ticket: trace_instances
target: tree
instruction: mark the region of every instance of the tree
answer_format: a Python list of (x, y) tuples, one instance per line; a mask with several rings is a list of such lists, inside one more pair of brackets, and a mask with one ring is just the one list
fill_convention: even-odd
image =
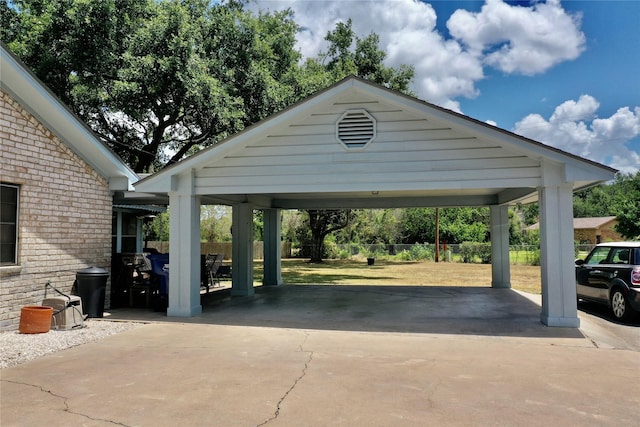
[(348, 19), (346, 23), (338, 22), (334, 30), (327, 33), (325, 40), (330, 43), (327, 52), (320, 54), (317, 59), (331, 75), (334, 82), (350, 75), (355, 75), (404, 93), (410, 94), (410, 85), (413, 80), (415, 71), (413, 66), (401, 65), (397, 68), (384, 66), (384, 61), (387, 53), (379, 48), (379, 36), (374, 32), (363, 38), (356, 36), (352, 28), (352, 20)]
[(619, 173), (613, 182), (590, 188), (576, 193), (573, 199), (574, 217), (616, 216), (618, 223), (615, 229), (625, 238), (633, 239), (640, 238), (640, 171), (633, 174), (627, 174)]
[[(442, 208), (440, 212), (440, 241), (452, 244), (461, 243), (465, 241), (478, 242), (487, 242), (490, 221), (488, 208)], [(435, 241), (435, 230), (436, 214), (434, 208), (410, 208), (405, 211), (402, 221), (403, 229), (403, 243), (426, 243)]]
[(208, 205), (204, 206), (201, 206), (200, 225), (201, 241), (206, 242), (226, 242), (231, 241), (231, 208), (226, 206), (216, 205)]
[(618, 223), (615, 228), (624, 238), (635, 239), (640, 239), (640, 170), (635, 175), (631, 174), (618, 174), (613, 185), (617, 187), (614, 198), (615, 212)]
[(348, 225), (351, 218), (351, 210), (307, 210), (309, 221), (309, 228), (311, 232), (311, 251), (310, 262), (322, 262), (324, 240), (327, 235), (335, 231), (343, 229)]
[[(326, 53), (321, 53), (317, 59), (307, 61), (305, 69), (307, 76), (315, 74), (316, 78), (312, 81), (317, 81), (319, 76), (328, 74), (330, 76), (318, 79), (337, 81), (349, 75), (356, 75), (393, 89), (407, 93), (414, 76), (414, 71), (413, 67), (402, 65), (398, 68), (388, 67), (383, 64), (387, 54), (379, 48), (379, 38), (377, 34), (373, 33), (364, 38), (357, 37), (352, 29), (352, 22), (350, 18), (346, 23), (338, 22), (334, 30), (328, 32), (325, 38), (330, 44)], [(311, 239), (312, 243), (311, 262), (318, 262), (322, 261), (322, 248), (325, 237), (331, 232), (343, 229), (348, 225), (351, 214), (349, 210), (336, 211), (332, 210), (328, 211), (311, 210), (307, 212), (309, 223), (311, 227)]]
[(289, 11), (255, 15), (244, 10), (241, 2), (212, 3), (206, 0), (111, 0), (97, 1), (75, 0), (15, 0), (12, 15), (2, 17), (11, 24), (11, 31), (1, 31), (3, 41), (31, 67), (37, 75), (137, 172), (146, 172), (176, 161), (197, 150), (215, 143), (297, 100), (303, 95), (298, 87), (300, 54), (294, 48), (297, 27)]
[(575, 218), (599, 217), (615, 215), (614, 210), (613, 198), (614, 188), (606, 185), (591, 188), (575, 193), (573, 197), (573, 214)]
[(367, 244), (393, 244), (401, 241), (401, 221), (403, 209), (360, 209), (358, 210), (352, 210), (352, 219), (347, 228), (337, 233), (336, 240), (337, 243), (348, 243), (353, 242)]
[[(0, 2), (4, 10), (12, 9), (3, 18), (2, 38), (64, 102), (68, 104), (83, 120), (137, 172), (151, 172), (221, 140), (234, 133), (351, 74), (366, 78), (390, 88), (407, 93), (414, 74), (413, 68), (405, 65), (396, 68), (384, 66), (386, 53), (379, 48), (379, 38), (374, 32), (363, 38), (355, 36), (350, 19), (327, 33), (328, 51), (300, 64), (300, 53), (294, 48), (298, 29), (291, 11), (254, 14), (243, 9), (243, 1), (211, 2), (207, 0), (14, 0), (11, 8)], [(333, 229), (330, 223), (314, 230)], [(316, 220), (332, 217), (320, 215)]]

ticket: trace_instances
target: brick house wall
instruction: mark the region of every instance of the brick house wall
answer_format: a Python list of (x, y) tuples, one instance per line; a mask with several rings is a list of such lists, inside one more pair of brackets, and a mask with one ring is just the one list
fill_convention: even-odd
[[(62, 292), (69, 293), (78, 270), (91, 266), (111, 269), (112, 198), (107, 180), (95, 171), (6, 93), (0, 91), (0, 128), (1, 182), (19, 185), (19, 225), (18, 266), (0, 266), (0, 330), (18, 329), (21, 307), (28, 305), (41, 305), (44, 296), (45, 284), (48, 280)], [(109, 307), (109, 284), (105, 304)]]
[(618, 241), (622, 240), (622, 236), (613, 229), (617, 224), (617, 220), (613, 220), (596, 228), (582, 229), (574, 229), (574, 240), (583, 243), (595, 244), (599, 242), (606, 243), (604, 242)]
[(612, 222), (604, 225), (600, 228), (601, 242), (619, 241), (622, 240), (622, 236), (613, 229), (617, 223), (617, 221)]

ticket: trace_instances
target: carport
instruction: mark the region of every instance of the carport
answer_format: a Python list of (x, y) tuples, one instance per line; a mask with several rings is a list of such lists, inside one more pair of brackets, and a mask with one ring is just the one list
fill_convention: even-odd
[(541, 321), (548, 326), (579, 327), (575, 297), (572, 196), (574, 191), (612, 179), (616, 171), (607, 167), (358, 78), (349, 77), (271, 117), (135, 184), (135, 198), (169, 196), (170, 222), (170, 279), (168, 316), (190, 317), (200, 314), (200, 205), (205, 204), (225, 204), (233, 207), (233, 264), (232, 295), (253, 295), (253, 210), (264, 209), (264, 285), (281, 285), (280, 262), (280, 209), (293, 209), (489, 206), (491, 212), (492, 288), (510, 288), (508, 205), (540, 201), (542, 292)]

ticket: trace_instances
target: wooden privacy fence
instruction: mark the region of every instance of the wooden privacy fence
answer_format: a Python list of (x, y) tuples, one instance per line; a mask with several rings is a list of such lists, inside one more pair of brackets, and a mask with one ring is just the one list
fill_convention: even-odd
[[(201, 254), (209, 254), (220, 253), (224, 254), (225, 261), (232, 259), (232, 242), (203, 242), (201, 245)], [(169, 253), (169, 241), (149, 241), (146, 247), (155, 249), (162, 253)], [(255, 241), (253, 251), (255, 259), (264, 259), (264, 246), (262, 241)], [(292, 258), (292, 246), (291, 242), (281, 242), (282, 258)]]

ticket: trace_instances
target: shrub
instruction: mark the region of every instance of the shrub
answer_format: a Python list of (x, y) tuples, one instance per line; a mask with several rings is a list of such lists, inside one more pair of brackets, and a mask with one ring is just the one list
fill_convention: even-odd
[(540, 266), (540, 250), (538, 249), (534, 249), (536, 250), (531, 251), (528, 256), (528, 263), (533, 266)]
[(462, 259), (464, 263), (469, 263), (473, 262), (478, 258), (480, 259), (481, 263), (486, 264), (491, 263), (491, 243), (464, 242), (460, 246), (460, 252)]
[(406, 261), (429, 260), (434, 260), (434, 251), (431, 245), (427, 244), (421, 244), (415, 243), (408, 251), (404, 250), (395, 256), (401, 260)]

